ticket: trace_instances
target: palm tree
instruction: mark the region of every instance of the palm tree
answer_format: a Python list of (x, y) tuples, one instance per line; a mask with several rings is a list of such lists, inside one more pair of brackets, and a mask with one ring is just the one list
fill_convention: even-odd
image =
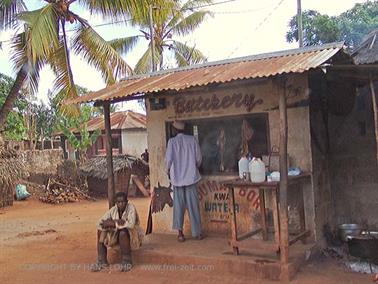
[[(211, 4), (214, 0), (190, 0), (184, 2), (180, 0), (164, 1), (164, 5), (160, 5), (157, 0), (145, 1), (154, 7), (152, 15), (153, 23), (153, 30), (155, 50), (154, 62), (158, 65), (159, 69), (162, 69), (164, 65), (164, 52), (172, 52), (177, 65), (181, 67), (206, 61), (205, 56), (197, 49), (179, 41), (175, 37), (188, 35), (194, 31), (205, 20), (206, 16), (211, 15), (211, 12), (203, 10), (199, 11), (195, 11), (195, 9), (205, 5)], [(150, 46), (144, 53), (137, 63), (134, 69), (134, 73), (146, 73), (152, 70), (152, 62), (150, 20), (147, 13), (143, 13), (141, 17), (135, 18), (132, 22), (133, 25), (140, 28), (140, 34), (124, 38), (116, 39), (108, 42), (113, 48), (123, 54), (130, 52), (142, 38), (149, 41)]]
[[(0, 0), (0, 30), (13, 29), (19, 31), (11, 38), (12, 60), (15, 72), (17, 74), (15, 82), (0, 111), (0, 134), (4, 126), (6, 118), (14, 103), (22, 86), (26, 85), (31, 93), (35, 93), (38, 89), (39, 73), (43, 66), (50, 65), (55, 73), (54, 91), (64, 98), (72, 98), (78, 95), (74, 81), (70, 61), (70, 49), (66, 33), (66, 26), (71, 25), (75, 28), (76, 32), (71, 43), (71, 48), (75, 53), (80, 55), (91, 65), (101, 72), (107, 84), (113, 84), (117, 78), (130, 74), (131, 69), (114, 48), (110, 45), (91, 27), (87, 21), (70, 10), (72, 3), (77, 2), (92, 13), (99, 13), (105, 17), (115, 19), (124, 19), (131, 14), (137, 18), (144, 14), (143, 0), (127, 0), (123, 1), (105, 0), (45, 0), (45, 5), (40, 9), (28, 11), (23, 0)], [(66, 112), (74, 112), (76, 108), (66, 108)]]

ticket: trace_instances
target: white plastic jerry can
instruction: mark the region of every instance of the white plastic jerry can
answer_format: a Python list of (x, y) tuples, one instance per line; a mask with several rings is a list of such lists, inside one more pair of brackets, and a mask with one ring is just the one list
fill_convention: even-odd
[(243, 173), (245, 172), (249, 172), (249, 160), (245, 157), (241, 157), (241, 158), (238, 163), (239, 175), (240, 178), (243, 179)]
[(256, 158), (254, 157), (249, 164), (249, 169), (250, 173), (251, 181), (257, 183), (266, 181), (265, 180), (265, 165), (263, 161), (259, 158)]

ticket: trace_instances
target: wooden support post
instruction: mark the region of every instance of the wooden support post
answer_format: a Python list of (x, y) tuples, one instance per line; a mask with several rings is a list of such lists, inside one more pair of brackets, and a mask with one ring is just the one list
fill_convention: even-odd
[(263, 240), (268, 240), (268, 234), (266, 217), (265, 206), (265, 202), (264, 189), (260, 187), (259, 188), (259, 192), (260, 208), (261, 220), (261, 224)]
[(274, 237), (275, 243), (278, 247), (280, 243), (280, 221), (278, 212), (279, 208), (277, 198), (277, 189), (273, 189), (275, 190), (271, 192), (272, 194), (272, 208), (273, 214), (274, 232)]
[(377, 99), (373, 81), (371, 73), (369, 82), (370, 90), (372, 98), (372, 102), (374, 117), (375, 128), (376, 146), (376, 150), (377, 164), (378, 162), (378, 112), (377, 107), (378, 109), (377, 103)]
[[(228, 201), (228, 207), (231, 225), (231, 243), (236, 243), (238, 239), (237, 238), (237, 228), (235, 206), (234, 188), (235, 187), (232, 186), (228, 187), (229, 196)], [(233, 252), (236, 256), (237, 255), (239, 254), (239, 250), (237, 246), (233, 246)]]
[(289, 245), (288, 216), (287, 201), (288, 175), (287, 160), (288, 158), (287, 153), (288, 133), (287, 116), (286, 93), (286, 78), (281, 78), (277, 86), (279, 94), (279, 105), (280, 127), (280, 145), (279, 149), (280, 163), (280, 173), (279, 192), (279, 196), (280, 228), (280, 250), (281, 272), (280, 279), (283, 281), (289, 281), (289, 271), (288, 267)]
[(106, 148), (107, 166), (108, 188), (108, 200), (109, 208), (110, 208), (115, 205), (114, 204), (114, 197), (115, 193), (114, 180), (113, 170), (112, 145), (111, 128), (110, 119), (110, 103), (106, 101), (103, 105), (104, 110), (105, 132), (106, 139), (105, 140)]

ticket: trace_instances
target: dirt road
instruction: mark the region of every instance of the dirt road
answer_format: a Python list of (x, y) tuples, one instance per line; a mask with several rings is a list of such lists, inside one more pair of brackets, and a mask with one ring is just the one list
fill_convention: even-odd
[[(107, 201), (83, 202), (60, 205), (51, 205), (42, 203), (36, 200), (29, 200), (24, 202), (16, 202), (14, 206), (0, 210), (0, 283), (32, 283), (39, 284), (62, 283), (119, 283), (127, 281), (129, 283), (163, 283), (175, 281), (183, 283), (278, 283), (269, 281), (257, 280), (252, 282), (243, 277), (225, 274), (221, 271), (217, 271), (215, 266), (214, 271), (179, 271), (163, 269), (156, 269), (148, 270), (141, 264), (137, 264), (131, 272), (121, 273), (115, 267), (98, 273), (89, 272), (89, 264), (94, 262), (96, 258), (96, 241), (95, 228), (97, 220), (107, 208)], [(317, 283), (321, 284), (336, 283), (372, 283), (372, 276), (346, 272), (330, 259), (326, 261), (308, 264), (291, 283)], [(135, 199), (131, 201), (136, 205), (143, 225), (145, 228), (148, 204), (148, 199)]]

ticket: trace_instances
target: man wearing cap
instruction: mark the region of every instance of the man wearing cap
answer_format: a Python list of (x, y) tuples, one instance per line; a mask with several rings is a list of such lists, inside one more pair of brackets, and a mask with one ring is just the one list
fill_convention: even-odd
[(172, 125), (173, 127), (174, 137), (169, 139), (165, 159), (166, 171), (170, 179), (173, 186), (173, 229), (178, 230), (178, 241), (181, 242), (185, 241), (185, 237), (183, 233), (183, 225), (185, 209), (188, 209), (191, 227), (192, 236), (199, 240), (203, 238), (201, 231), (201, 222), (197, 189), (197, 184), (201, 177), (198, 170), (202, 160), (200, 148), (197, 139), (193, 136), (184, 134), (185, 124), (180, 121), (174, 121)]

